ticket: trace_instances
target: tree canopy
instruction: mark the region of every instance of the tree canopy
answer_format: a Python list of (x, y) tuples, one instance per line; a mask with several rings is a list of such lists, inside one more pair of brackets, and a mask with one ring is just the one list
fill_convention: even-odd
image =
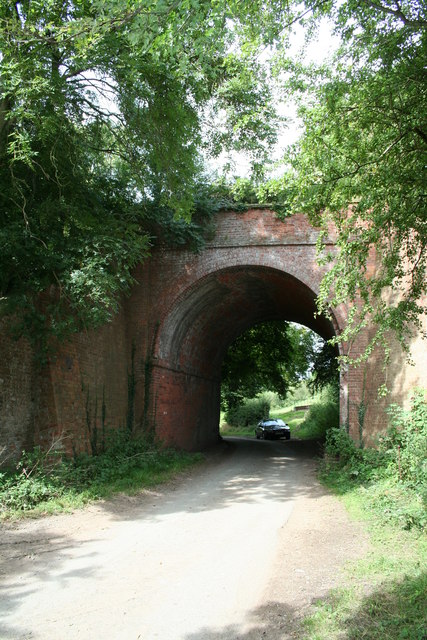
[[(288, 94), (299, 98), (299, 113), (303, 121), (303, 136), (285, 155), (286, 171), (263, 188), (265, 194), (278, 198), (288, 212), (306, 212), (313, 223), (321, 226), (332, 220), (338, 232), (337, 248), (331, 256), (320, 243), (320, 261), (330, 267), (323, 281), (318, 303), (320, 311), (327, 313), (330, 308), (342, 302), (350, 304), (349, 324), (340, 339), (348, 342), (350, 354), (352, 339), (360, 328), (372, 319), (378, 328), (364, 355), (368, 355), (376, 343), (385, 343), (390, 330), (395, 331), (404, 344), (411, 325), (422, 327), (420, 318), (426, 310), (427, 276), (426, 146), (427, 141), (426, 112), (427, 7), (425, 2), (409, 0), (347, 0), (343, 2), (306, 2), (313, 10), (307, 18), (307, 30), (315, 27), (320, 16), (326, 16), (333, 22), (335, 33), (341, 36), (341, 45), (332, 60), (325, 64), (303, 65), (281, 53), (277, 59), (277, 73), (286, 73), (285, 88)], [(377, 268), (374, 274), (367, 269), (367, 260), (376, 251)], [(359, 306), (352, 304), (359, 296), (362, 302)]]
[[(402, 339), (409, 325), (419, 322), (426, 290), (427, 218), (425, 207), (426, 109), (426, 3), (420, 0), (307, 0), (303, 4), (280, 0), (58, 0), (3, 0), (0, 4), (0, 311), (22, 318), (17, 330), (38, 338), (47, 330), (57, 336), (107, 320), (117, 307), (119, 296), (131, 286), (133, 266), (148, 254), (153, 235), (163, 227), (166, 235), (184, 241), (197, 237), (197, 217), (216, 203), (203, 171), (204, 157), (232, 149), (248, 152), (255, 177), (250, 189), (241, 184), (236, 191), (254, 193), (287, 213), (306, 212), (313, 223), (321, 226), (331, 220), (339, 231), (336, 254), (328, 256), (320, 245), (320, 259), (330, 265), (319, 296), (319, 309), (326, 314), (331, 306), (361, 298), (362, 306), (353, 305), (343, 337), (350, 345), (355, 332), (372, 317), (379, 328), (366, 353), (393, 328)], [(300, 141), (286, 153), (284, 174), (266, 183), (262, 179), (279, 121), (275, 106), (279, 84), (287, 96), (298, 97), (305, 131)], [(330, 63), (305, 65), (287, 53), (291, 24), (302, 23), (309, 39), (324, 16), (331, 20), (342, 44)], [(367, 271), (367, 258), (375, 248), (380, 268), (374, 274)], [(196, 228), (181, 223), (196, 213)]]
[(284, 399), (291, 387), (296, 385), (307, 374), (315, 351), (315, 334), (309, 330), (284, 321), (270, 321), (255, 325), (238, 337), (228, 350), (222, 365), (222, 383), (221, 390), (223, 407), (228, 409), (240, 404), (244, 398), (251, 398), (263, 391), (273, 391)]
[(118, 297), (132, 283), (132, 267), (148, 254), (153, 223), (171, 225), (171, 217), (189, 218), (197, 209), (199, 196), (203, 189), (202, 152), (218, 153), (224, 148), (246, 149), (258, 163), (274, 138), (275, 120), (266, 70), (257, 59), (257, 47), (268, 46), (277, 37), (287, 4), (279, 0), (206, 3), (196, 0), (3, 0), (0, 5), (0, 296), (2, 312), (15, 312), (22, 319), (21, 330), (39, 336), (43, 326), (56, 335), (107, 320), (116, 309)]

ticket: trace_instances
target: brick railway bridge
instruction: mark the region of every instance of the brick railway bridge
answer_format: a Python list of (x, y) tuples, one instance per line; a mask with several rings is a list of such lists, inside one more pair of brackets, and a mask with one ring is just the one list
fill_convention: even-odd
[[(315, 316), (315, 300), (322, 274), (316, 262), (317, 232), (301, 214), (280, 222), (272, 211), (255, 209), (243, 213), (226, 212), (218, 214), (216, 234), (199, 255), (183, 250), (155, 249), (150, 259), (139, 266), (135, 274), (137, 283), (112, 322), (99, 330), (77, 336), (62, 348), (57, 357), (41, 372), (34, 367), (29, 345), (1, 341), (4, 357), (0, 363), (0, 419), (3, 426), (0, 444), (16, 450), (39, 443), (45, 445), (58, 435), (66, 435), (69, 448), (86, 449), (91, 437), (106, 427), (131, 426), (136, 429), (154, 429), (158, 437), (167, 443), (192, 450), (202, 449), (218, 440), (221, 363), (227, 349), (237, 336), (255, 323), (275, 319), (295, 321), (313, 329), (324, 338), (331, 338), (345, 325), (346, 307), (334, 309), (331, 320)], [(368, 363), (358, 368), (351, 368), (341, 375), (340, 423), (349, 425), (351, 436), (360, 437), (359, 412), (362, 401), (365, 408), (364, 437), (369, 439), (386, 426), (385, 400), (378, 398), (376, 389), (385, 379), (392, 392), (386, 402), (403, 402), (411, 388), (422, 381), (426, 343), (420, 341), (415, 350), (418, 361), (410, 368), (397, 346), (387, 370), (383, 370), (381, 357), (374, 354)], [(368, 337), (368, 329), (359, 338), (354, 350), (362, 348)]]

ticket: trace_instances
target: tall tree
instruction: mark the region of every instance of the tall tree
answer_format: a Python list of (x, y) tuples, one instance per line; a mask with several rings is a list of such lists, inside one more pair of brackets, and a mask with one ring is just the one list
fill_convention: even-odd
[(308, 386), (313, 393), (318, 392), (329, 387), (338, 391), (339, 389), (339, 364), (337, 348), (329, 342), (322, 340), (313, 345), (313, 349), (311, 355), (311, 376), (308, 382)]
[[(306, 128), (302, 140), (285, 158), (294, 169), (266, 187), (262, 193), (274, 193), (289, 212), (305, 210), (316, 225), (331, 219), (338, 229), (337, 253), (325, 278), (319, 299), (320, 310), (360, 295), (364, 306), (354, 310), (343, 338), (349, 340), (370, 314), (380, 327), (367, 352), (393, 328), (402, 338), (408, 325), (419, 320), (426, 287), (426, 213), (425, 209), (426, 93), (426, 4), (412, 0), (306, 1), (305, 6), (278, 0), (44, 0), (3, 0), (0, 11), (0, 312), (18, 311), (27, 334), (39, 335), (43, 326), (57, 335), (109, 319), (121, 293), (131, 285), (133, 265), (148, 253), (150, 241), (147, 219), (164, 212), (170, 233), (171, 215), (189, 217), (195, 209), (195, 197), (202, 167), (201, 152), (217, 154), (223, 149), (248, 150), (254, 168), (260, 168), (275, 138), (276, 113), (272, 105), (270, 68), (263, 53), (280, 46), (272, 68), (279, 79), (284, 69), (290, 78), (286, 89), (301, 96), (300, 112)], [(309, 34), (323, 15), (332, 19), (343, 43), (332, 65), (306, 68), (286, 59), (288, 25), (304, 20)], [(370, 249), (375, 248), (381, 266), (374, 276), (365, 270)]]
[[(258, 163), (274, 137), (274, 110), (271, 105), (266, 72), (257, 59), (257, 46), (270, 44), (278, 37), (280, 18), (288, 9), (280, 0), (207, 3), (199, 0), (3, 0), (0, 4), (0, 310), (5, 313), (17, 312), (23, 321), (21, 328), (34, 337), (42, 333), (42, 326), (57, 335), (107, 320), (116, 307), (119, 295), (132, 283), (131, 268), (147, 254), (150, 242), (145, 218), (155, 210), (188, 218), (194, 210), (197, 186), (200, 179), (202, 147), (217, 153), (225, 146), (247, 149)], [(209, 127), (208, 114), (220, 116), (221, 126)]]
[[(310, 35), (322, 17), (328, 17), (341, 40), (341, 45), (332, 60), (324, 64), (305, 65), (289, 58), (283, 50), (276, 60), (278, 75), (286, 73), (286, 92), (299, 99), (299, 113), (303, 121), (303, 135), (285, 156), (286, 170), (283, 177), (273, 179), (263, 192), (264, 197), (276, 197), (289, 214), (295, 211), (305, 212), (314, 224), (322, 226), (332, 221), (338, 232), (336, 251), (331, 256), (320, 243), (320, 261), (329, 265), (318, 299), (320, 311), (326, 313), (331, 306), (346, 301), (351, 308), (348, 325), (340, 339), (348, 341), (349, 347), (357, 331), (370, 319), (376, 323), (377, 330), (364, 355), (368, 356), (374, 345), (380, 343), (386, 346), (389, 330), (396, 331), (403, 344), (413, 324), (421, 328), (421, 318), (426, 309), (427, 278), (426, 145), (427, 90), (425, 64), (427, 56), (427, 19), (425, 2), (409, 0), (344, 0), (344, 2), (306, 2), (306, 32)], [(368, 257), (376, 254), (378, 267), (374, 274), (367, 269)], [(350, 304), (359, 297), (362, 302), (361, 306)]]
[(291, 386), (296, 384), (308, 371), (314, 347), (314, 334), (310, 330), (290, 324), (284, 321), (272, 321), (258, 324), (248, 330), (238, 337), (228, 350), (222, 366), (222, 405), (227, 409), (240, 404), (244, 398), (251, 398), (263, 391), (273, 391), (284, 398)]

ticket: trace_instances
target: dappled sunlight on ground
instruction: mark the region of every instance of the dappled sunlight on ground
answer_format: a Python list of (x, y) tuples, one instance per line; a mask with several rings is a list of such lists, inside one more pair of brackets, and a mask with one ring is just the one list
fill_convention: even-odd
[(206, 463), (181, 475), (179, 479), (155, 490), (131, 497), (121, 496), (67, 516), (63, 515), (4, 527), (1, 549), (3, 593), (0, 609), (3, 620), (1, 638), (31, 637), (35, 640), (85, 640), (89, 638), (109, 637), (117, 640), (135, 638), (170, 640), (275, 638), (273, 630), (295, 625), (299, 615), (315, 597), (320, 597), (337, 581), (338, 568), (353, 554), (354, 525), (349, 525), (338, 502), (316, 483), (313, 456), (315, 445), (310, 443), (229, 439), (207, 455)]

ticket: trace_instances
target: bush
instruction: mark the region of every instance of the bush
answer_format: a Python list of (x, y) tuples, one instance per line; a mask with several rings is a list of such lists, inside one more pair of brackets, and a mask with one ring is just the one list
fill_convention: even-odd
[(32, 452), (23, 452), (15, 470), (0, 472), (0, 517), (9, 516), (13, 513), (45, 508), (48, 502), (52, 507), (56, 500), (58, 510), (65, 504), (74, 504), (79, 506), (91, 499), (109, 495), (117, 490), (143, 486), (163, 479), (168, 473), (188, 465), (198, 457), (191, 454), (157, 447), (151, 440), (141, 437), (133, 437), (127, 429), (113, 430), (106, 435), (105, 450), (98, 455), (78, 454), (71, 459), (63, 458), (61, 452), (52, 448), (47, 453), (36, 447)]
[(416, 391), (412, 400), (412, 407), (408, 412), (393, 404), (389, 409), (391, 425), (386, 433), (380, 437), (378, 449), (369, 448), (363, 449), (359, 448), (343, 429), (332, 429), (327, 433), (325, 447), (325, 456), (321, 471), (323, 478), (341, 491), (345, 491), (358, 486), (363, 490), (367, 502), (382, 519), (393, 522), (406, 529), (416, 528), (423, 529), (427, 521), (427, 405), (422, 391)]
[(354, 442), (343, 428), (331, 428), (326, 435), (325, 448), (325, 455), (338, 461), (343, 465), (347, 464), (353, 460), (359, 458), (360, 450), (357, 449)]
[(424, 398), (424, 391), (416, 390), (412, 399), (412, 405), (410, 410), (405, 410), (396, 405), (390, 405), (389, 411), (391, 426), (386, 435), (380, 438), (379, 444), (395, 474), (402, 480), (412, 487), (425, 490), (427, 479), (427, 403)]
[(245, 400), (243, 404), (239, 405), (228, 410), (225, 416), (225, 418), (228, 424), (233, 427), (244, 427), (257, 424), (261, 420), (269, 417), (270, 409), (270, 403), (266, 396), (259, 397)]
[(59, 497), (62, 488), (53, 486), (52, 483), (48, 483), (42, 477), (21, 477), (18, 483), (13, 478), (9, 478), (4, 484), (0, 492), (1, 508), (13, 510), (29, 510), (34, 508), (40, 503), (52, 498)]
[(336, 429), (339, 425), (339, 405), (335, 390), (331, 388), (325, 395), (325, 399), (318, 403), (312, 404), (305, 419), (300, 425), (299, 430), (305, 434), (305, 437), (310, 436), (314, 438), (323, 438), (329, 430)]

